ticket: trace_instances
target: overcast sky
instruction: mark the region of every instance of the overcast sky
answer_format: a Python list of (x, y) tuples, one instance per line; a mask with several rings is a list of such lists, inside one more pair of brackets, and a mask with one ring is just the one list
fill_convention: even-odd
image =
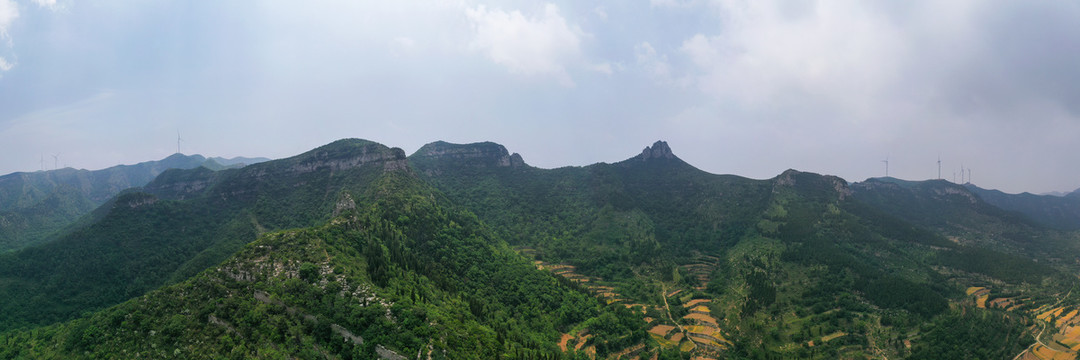
[(533, 165), (547, 168), (624, 160), (657, 140), (666, 140), (678, 156), (705, 171), (768, 179), (789, 168), (839, 176), (853, 182), (884, 175), (887, 157), (890, 175), (913, 180), (936, 178), (940, 155), (942, 177), (951, 180), (962, 165), (971, 169), (975, 185), (1011, 192), (1072, 191), (1080, 185), (1080, 1), (798, 1), (678, 0), (533, 2), (529, 1), (286, 1), (0, 0), (0, 174), (46, 168), (57, 165), (91, 169), (162, 158), (176, 152), (176, 134), (182, 133), (182, 152), (216, 156), (288, 157), (344, 137), (367, 138), (411, 153), (429, 141), (501, 143)]

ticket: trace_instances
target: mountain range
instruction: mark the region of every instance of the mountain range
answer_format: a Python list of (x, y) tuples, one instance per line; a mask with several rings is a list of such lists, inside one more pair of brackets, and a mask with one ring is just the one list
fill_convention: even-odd
[(704, 172), (683, 161), (661, 140), (624, 161), (553, 169), (535, 168), (497, 143), (429, 143), (412, 154), (365, 140), (344, 139), (293, 157), (232, 168), (196, 166), (166, 170), (139, 186), (108, 195), (57, 234), (0, 257), (0, 357), (11, 358), (495, 358), (518, 359), (595, 358), (998, 358), (1045, 355), (1076, 356), (1079, 294), (1073, 295), (1080, 263), (1078, 198), (1004, 194), (938, 180), (914, 182), (882, 177), (851, 184), (841, 178), (791, 170), (766, 181)]
[(121, 165), (95, 171), (67, 168), (47, 171), (21, 172), (0, 176), (0, 252), (12, 250), (39, 243), (124, 190), (146, 184), (166, 169), (188, 169), (202, 166), (215, 170), (229, 167), (268, 161), (264, 158), (206, 158), (200, 155), (184, 155), (178, 153), (157, 161), (149, 161), (131, 165)]

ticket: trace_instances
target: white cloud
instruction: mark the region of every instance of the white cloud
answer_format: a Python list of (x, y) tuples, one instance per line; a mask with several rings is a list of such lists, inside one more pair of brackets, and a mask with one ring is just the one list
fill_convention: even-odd
[(803, 8), (793, 9), (771, 2), (735, 0), (718, 3), (727, 20), (723, 31), (717, 35), (696, 34), (683, 42), (681, 50), (700, 72), (695, 80), (702, 91), (725, 101), (733, 101), (749, 107), (785, 105), (795, 110), (804, 106), (813, 106), (822, 110), (869, 116), (884, 109), (874, 107), (877, 100), (896, 83), (908, 44), (900, 29), (880, 12), (871, 11), (857, 2), (818, 2)]
[(589, 66), (589, 69), (596, 72), (602, 73), (606, 75), (612, 75), (614, 72), (613, 68), (611, 64), (606, 62), (604, 63), (594, 64)]
[[(9, 26), (19, 17), (18, 5), (12, 0), (0, 0), (0, 41), (6, 40), (7, 47), (12, 47), (12, 42), (8, 30)], [(14, 63), (10, 62), (4, 57), (0, 55), (0, 73), (11, 70), (15, 65)]]
[(593, 9), (593, 13), (599, 18), (603, 20), (607, 20), (608, 16), (606, 9), (602, 6), (598, 6)]
[(650, 0), (650, 5), (654, 7), (665, 7), (672, 8), (687, 7), (691, 7), (699, 5), (703, 1), (699, 0)]
[(673, 72), (673, 67), (669, 61), (667, 55), (659, 53), (649, 42), (643, 42), (634, 46), (634, 52), (637, 67), (641, 69), (646, 74), (658, 84), (667, 86), (672, 85), (679, 87), (690, 86), (692, 79), (684, 76), (680, 77), (676, 76)]
[(578, 60), (581, 55), (580, 43), (584, 33), (576, 26), (572, 26), (560, 15), (558, 7), (553, 4), (546, 4), (543, 8), (543, 13), (536, 16), (527, 17), (519, 11), (490, 10), (481, 5), (473, 9), (466, 9), (466, 15), (472, 26), (475, 36), (470, 45), (474, 49), (483, 51), (494, 62), (505, 67), (512, 72), (529, 76), (536, 75), (551, 75), (556, 77), (560, 83), (566, 86), (574, 86), (566, 68), (568, 63)]
[(10, 25), (19, 17), (18, 5), (12, 0), (0, 0), (0, 40), (5, 39), (10, 40), (7, 30)]
[(57, 2), (56, 0), (33, 0), (34, 3), (41, 7), (45, 7), (50, 9), (55, 11), (58, 7)]

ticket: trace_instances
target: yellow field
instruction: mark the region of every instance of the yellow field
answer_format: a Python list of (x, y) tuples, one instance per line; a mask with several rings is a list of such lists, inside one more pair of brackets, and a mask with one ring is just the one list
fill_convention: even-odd
[(669, 325), (658, 325), (648, 330), (648, 332), (654, 334), (664, 337), (676, 327)]
[(708, 326), (702, 326), (693, 325), (683, 327), (692, 334), (696, 334), (713, 337), (721, 341), (727, 341), (723, 336), (719, 329), (714, 327)]
[(1032, 353), (1039, 359), (1046, 360), (1075, 360), (1076, 358), (1075, 353), (1069, 353), (1056, 351), (1042, 346), (1041, 344), (1036, 344), (1033, 349)]
[(694, 299), (696, 300), (692, 300), (682, 306), (686, 307), (684, 308), (692, 308), (698, 305), (698, 304), (710, 302), (710, 300), (706, 299)]
[(1078, 312), (1077, 310), (1073, 310), (1061, 317), (1055, 322), (1055, 326), (1056, 326), (1060, 328), (1069, 323), (1075, 318)]
[(672, 348), (678, 346), (678, 342), (677, 342), (664, 338), (653, 333), (650, 333), (649, 336), (658, 343), (661, 347), (666, 348)]
[(1080, 351), (1080, 326), (1067, 326), (1062, 329), (1060, 333), (1055, 335), (1054, 340), (1068, 347), (1074, 351)]
[(987, 289), (984, 287), (969, 287), (968, 289), (967, 287), (966, 293), (969, 297), (970, 296), (981, 290)]
[(1064, 307), (1059, 307), (1052, 309), (1041, 314), (1036, 317), (1041, 320), (1048, 321), (1051, 316), (1056, 317), (1060, 316), (1064, 309)]
[(711, 316), (698, 313), (691, 313), (683, 317), (683, 319), (689, 319), (707, 323), (714, 325), (717, 325), (717, 320)]

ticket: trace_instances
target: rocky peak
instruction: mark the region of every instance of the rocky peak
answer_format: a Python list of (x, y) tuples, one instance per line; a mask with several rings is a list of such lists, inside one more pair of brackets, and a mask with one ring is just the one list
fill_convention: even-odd
[(665, 141), (657, 141), (652, 146), (646, 147), (638, 157), (642, 160), (647, 161), (651, 159), (676, 159), (676, 158), (669, 146)]
[[(403, 150), (399, 148), (389, 148), (384, 145), (362, 139), (343, 139), (315, 149), (294, 157), (286, 159), (283, 163), (289, 167), (284, 171), (293, 175), (308, 173), (321, 170), (340, 171), (362, 167), (369, 164), (379, 164), (387, 171), (408, 169), (406, 158)], [(263, 166), (258, 166), (255, 171), (265, 170)], [(276, 168), (271, 171), (278, 171)]]
[(475, 167), (518, 167), (527, 165), (518, 153), (510, 154), (504, 146), (491, 142), (486, 142), (466, 144), (453, 144), (442, 141), (438, 141), (424, 146), (415, 153), (413, 157), (433, 160), (452, 161), (456, 164)]

